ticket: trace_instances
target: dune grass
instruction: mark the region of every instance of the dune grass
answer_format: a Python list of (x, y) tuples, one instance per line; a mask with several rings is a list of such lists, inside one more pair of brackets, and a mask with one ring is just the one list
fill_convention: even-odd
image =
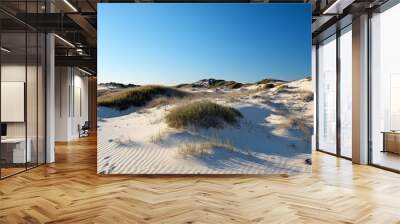
[(227, 83), (226, 86), (228, 88), (233, 89), (237, 89), (242, 87), (243, 85), (242, 83), (238, 83), (233, 81), (231, 81)]
[(98, 105), (103, 106), (116, 108), (122, 110), (129, 108), (131, 106), (144, 106), (149, 102), (157, 97), (168, 97), (166, 98), (179, 97), (179, 98), (189, 95), (186, 92), (169, 87), (152, 85), (147, 86), (142, 86), (138, 87), (130, 88), (124, 91), (102, 96), (98, 98)]
[(179, 106), (173, 109), (166, 117), (166, 121), (169, 126), (175, 128), (186, 128), (190, 127), (201, 128), (223, 128), (227, 124), (233, 125), (237, 123), (242, 116), (242, 114), (237, 110), (233, 108), (224, 106), (211, 102), (207, 100), (203, 100)]
[(305, 91), (301, 93), (301, 97), (304, 103), (305, 102), (309, 102), (313, 101), (314, 97), (314, 93), (310, 91)]
[(268, 83), (264, 85), (264, 89), (270, 89), (275, 87), (275, 84), (273, 83)]
[(212, 150), (221, 149), (225, 150), (229, 152), (233, 152), (236, 150), (235, 149), (232, 143), (227, 139), (223, 141), (222, 141), (218, 139), (211, 139), (201, 142), (186, 142), (180, 145), (178, 153), (184, 157), (193, 156), (201, 156), (208, 155), (212, 154)]
[(276, 87), (276, 92), (280, 93), (287, 92), (288, 86), (286, 84), (282, 84)]

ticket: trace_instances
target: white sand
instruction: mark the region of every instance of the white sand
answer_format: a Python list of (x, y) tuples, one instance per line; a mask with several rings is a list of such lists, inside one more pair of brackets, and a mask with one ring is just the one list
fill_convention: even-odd
[[(302, 131), (291, 126), (288, 118), (301, 114), (301, 119), (312, 124), (312, 102), (303, 102), (298, 91), (311, 91), (311, 82), (307, 80), (300, 80), (288, 84), (288, 92), (282, 93), (276, 93), (274, 89), (267, 91), (245, 94), (233, 102), (224, 97), (215, 98), (215, 102), (234, 107), (240, 110), (244, 116), (240, 123), (240, 127), (230, 127), (220, 130), (213, 129), (192, 131), (170, 129), (165, 122), (164, 118), (173, 105), (150, 109), (136, 108), (131, 108), (125, 111), (118, 111), (102, 107), (98, 108), (99, 123), (98, 134), (98, 172), (112, 174), (294, 174), (309, 171), (311, 166), (305, 164), (305, 159), (310, 158), (311, 148)], [(187, 142), (202, 142), (211, 139), (220, 139), (231, 143), (234, 147), (233, 151), (219, 148), (213, 149), (209, 155), (189, 156), (182, 155), (181, 146)]]

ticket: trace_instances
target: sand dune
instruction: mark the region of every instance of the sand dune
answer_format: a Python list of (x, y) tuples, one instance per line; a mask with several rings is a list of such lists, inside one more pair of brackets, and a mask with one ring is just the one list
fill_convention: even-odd
[[(206, 95), (215, 102), (236, 108), (244, 115), (238, 126), (228, 126), (223, 129), (210, 129), (178, 130), (169, 128), (165, 121), (165, 116), (176, 105), (167, 105), (149, 108), (130, 108), (125, 111), (118, 111), (104, 107), (98, 107), (99, 120), (98, 137), (98, 172), (110, 174), (294, 174), (309, 171), (311, 167), (304, 162), (310, 157), (310, 137), (307, 131), (311, 131), (312, 119), (312, 102), (307, 102), (303, 100), (305, 92), (310, 91), (311, 85), (309, 80), (301, 80), (288, 83), (284, 91), (274, 88), (267, 90), (255, 91), (254, 88), (228, 90), (220, 88), (215, 96)], [(209, 141), (216, 141), (227, 142), (232, 146), (229, 150), (222, 147), (215, 147), (206, 154), (194, 155), (185, 154), (182, 149), (185, 144), (198, 144)], [(302, 129), (298, 122), (307, 127)], [(203, 91), (211, 92), (207, 88)]]

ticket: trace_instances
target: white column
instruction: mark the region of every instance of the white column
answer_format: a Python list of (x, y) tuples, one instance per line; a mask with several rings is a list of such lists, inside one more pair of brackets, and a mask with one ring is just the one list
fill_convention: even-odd
[[(46, 163), (51, 163), (55, 162), (55, 38), (53, 33), (48, 33), (50, 34), (46, 34)], [(50, 1), (46, 1), (46, 12), (55, 12), (54, 4)]]
[(312, 141), (312, 146), (311, 144), (312, 150), (316, 150), (316, 122), (317, 116), (316, 112), (317, 112), (316, 104), (317, 98), (316, 99), (317, 94), (316, 93), (317, 89), (316, 74), (317, 74), (316, 67), (316, 46), (314, 45), (312, 45), (312, 67), (311, 69), (312, 83), (314, 95), (314, 104), (313, 111), (314, 109), (313, 124), (314, 124), (313, 129), (313, 133), (311, 141)]
[(352, 71), (352, 92), (353, 96), (352, 105), (352, 159), (354, 163), (361, 164), (368, 164), (368, 16), (365, 14), (353, 19), (352, 30), (353, 31), (352, 38), (352, 64), (353, 62)]
[(53, 34), (47, 34), (46, 39), (46, 61), (47, 65), (46, 70), (46, 126), (46, 163), (51, 163), (55, 161), (55, 147), (54, 143), (55, 129), (55, 43)]

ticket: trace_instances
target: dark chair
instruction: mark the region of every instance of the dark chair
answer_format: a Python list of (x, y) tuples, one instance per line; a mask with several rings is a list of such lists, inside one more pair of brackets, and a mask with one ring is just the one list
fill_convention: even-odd
[(78, 126), (79, 136), (79, 138), (83, 137), (87, 137), (89, 135), (90, 125), (89, 121), (85, 121), (84, 125), (81, 128), (79, 124)]

